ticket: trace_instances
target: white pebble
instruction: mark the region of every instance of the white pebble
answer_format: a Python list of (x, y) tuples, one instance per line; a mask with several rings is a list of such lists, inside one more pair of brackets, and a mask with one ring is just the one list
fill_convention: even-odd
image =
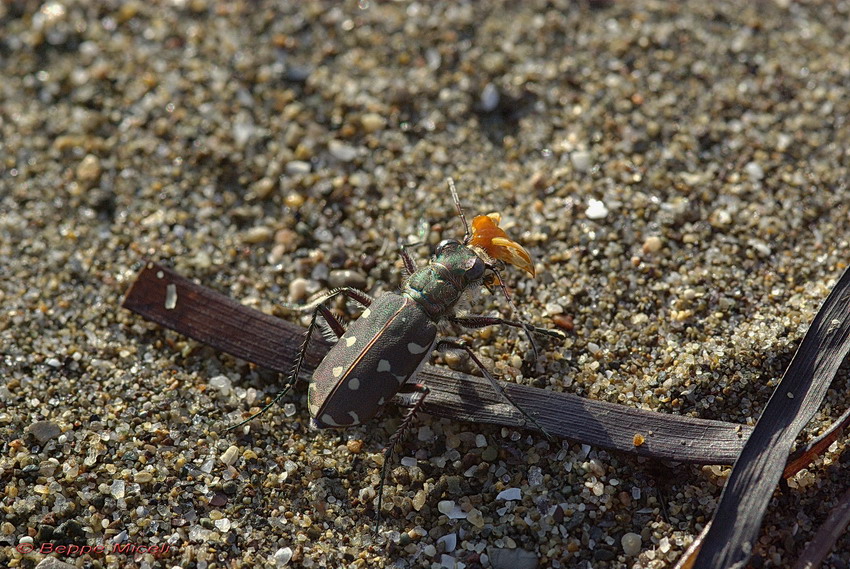
[(438, 511), (444, 515), (448, 515), (452, 511), (455, 506), (455, 502), (450, 500), (444, 500), (439, 502), (438, 503)]
[(349, 144), (336, 140), (331, 140), (328, 144), (328, 150), (335, 158), (343, 162), (348, 162), (353, 160), (357, 155), (357, 149)]
[(754, 162), (748, 162), (744, 167), (745, 172), (751, 180), (756, 181), (762, 180), (764, 176), (764, 172), (762, 168), (758, 163)]
[(487, 446), (487, 441), (486, 437), (482, 434), (477, 434), (475, 439), (476, 447), (478, 448), (482, 448)]
[(533, 466), (529, 468), (528, 477), (528, 481), (530, 486), (540, 486), (543, 482), (544, 477), (541, 468), (537, 466)]
[(592, 168), (592, 157), (589, 151), (576, 151), (571, 154), (570, 159), (575, 169), (580, 172), (586, 172)]
[(297, 302), (302, 300), (307, 296), (308, 283), (307, 279), (299, 277), (294, 279), (290, 282), (288, 296), (287, 298), (288, 302)]
[(451, 533), (441, 537), (437, 540), (437, 544), (443, 543), (445, 545), (444, 550), (447, 553), (454, 551), (457, 545), (457, 533)]
[(272, 559), (276, 567), (283, 567), (289, 564), (289, 563), (292, 558), (293, 552), (290, 547), (285, 547), (277, 550), (274, 554)]
[(450, 519), (467, 519), (467, 513), (462, 510), (454, 501), (448, 500), (438, 502), (438, 510)]
[(386, 126), (386, 119), (378, 113), (366, 113), (361, 117), (360, 121), (365, 132), (370, 133), (380, 130)]
[(512, 487), (511, 488), (507, 488), (499, 493), (496, 498), (498, 500), (519, 500), (522, 498), (521, 489)]
[(221, 462), (229, 466), (234, 464), (238, 458), (239, 454), (239, 450), (237, 446), (231, 445), (220, 457)]
[(417, 465), (417, 460), (413, 457), (403, 457), (400, 461), (400, 465), (407, 467), (412, 467)]
[(298, 175), (302, 175), (310, 173), (311, 169), (311, 163), (304, 161), (295, 160), (287, 163), (285, 169), (286, 173), (291, 176)]
[(588, 200), (588, 206), (585, 212), (586, 217), (590, 219), (603, 219), (608, 215), (608, 210), (605, 204), (601, 201), (592, 198)]
[(651, 235), (646, 238), (642, 246), (642, 250), (645, 254), (658, 252), (662, 247), (663, 243), (660, 237), (655, 235)]
[(483, 89), (480, 96), (481, 108), (484, 112), (492, 112), (498, 107), (500, 100), (500, 94), (497, 87), (491, 83), (488, 83)]
[(232, 389), (232, 383), (230, 379), (225, 375), (217, 375), (219, 376), (212, 377), (209, 381), (210, 386), (220, 391), (222, 395), (229, 395)]
[(621, 539), (624, 554), (628, 556), (636, 556), (641, 552), (642, 540), (639, 534), (630, 532), (623, 535)]
[(434, 432), (430, 426), (425, 425), (420, 427), (418, 431), (417, 438), (420, 442), (427, 442), (433, 440), (434, 436)]
[(245, 231), (242, 235), (242, 242), (249, 244), (256, 244), (271, 240), (273, 238), (274, 234), (273, 230), (266, 226), (256, 226)]

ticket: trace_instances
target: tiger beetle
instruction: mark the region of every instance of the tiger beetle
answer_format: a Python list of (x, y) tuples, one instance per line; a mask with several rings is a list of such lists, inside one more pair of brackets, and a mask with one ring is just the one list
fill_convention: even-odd
[[(508, 302), (514, 307), (500, 273), (506, 261), (534, 275), (533, 263), (525, 249), (510, 239), (498, 226), (499, 214), (475, 217), (471, 232), (452, 181), (448, 179), (455, 206), (466, 230), (463, 241), (447, 239), (440, 242), (427, 266), (418, 268), (402, 244), (401, 255), (407, 275), (400, 292), (387, 292), (375, 299), (356, 289), (348, 287), (334, 289), (299, 310), (314, 311), (306, 335), (290, 377), (271, 402), (254, 415), (227, 430), (238, 428), (270, 409), (293, 387), (301, 371), (309, 343), (321, 315), (327, 324), (326, 335), (333, 335), (337, 341), (315, 370), (308, 388), (308, 409), (317, 428), (349, 427), (367, 423), (397, 394), (409, 409), (385, 448), (376, 514), (376, 534), (380, 522), (383, 492), (388, 466), (395, 448), (424, 402), (429, 390), (425, 385), (411, 381), (433, 350), (456, 349), (465, 351), (493, 388), (549, 439), (549, 434), (532, 416), (520, 407), (490, 373), (464, 340), (437, 337), (437, 326), (443, 319), (470, 329), (498, 324), (523, 329), (537, 355), (531, 332), (562, 339), (562, 333), (503, 318), (478, 315), (456, 316), (453, 309), (467, 290), (497, 282)], [(324, 304), (340, 294), (365, 307), (362, 314), (346, 329)]]

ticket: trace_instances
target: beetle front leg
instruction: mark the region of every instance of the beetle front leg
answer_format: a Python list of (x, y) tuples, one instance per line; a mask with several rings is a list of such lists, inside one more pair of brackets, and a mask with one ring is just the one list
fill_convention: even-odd
[(558, 331), (533, 326), (524, 322), (512, 321), (497, 317), (481, 316), (475, 315), (462, 317), (452, 316), (449, 320), (462, 326), (469, 328), (479, 328), (490, 325), (504, 325), (519, 328), (523, 330), (528, 338), (536, 361), (539, 355), (537, 347), (531, 335), (533, 333), (545, 335), (563, 340), (566, 336)]
[(338, 339), (345, 333), (345, 328), (327, 307), (323, 304), (337, 295), (343, 294), (367, 307), (371, 304), (372, 298), (359, 290), (346, 287), (333, 290), (314, 308), (312, 317), (292, 372), (284, 384), (283, 388), (275, 395), (271, 402), (264, 406), (260, 411), (237, 424), (227, 428), (224, 432), (229, 432), (246, 424), (267, 411), (276, 404), (294, 386), (301, 371), (309, 343), (314, 331), (318, 327), (317, 318), (320, 313)]
[(497, 317), (475, 315), (460, 317), (456, 316), (449, 318), (450, 321), (468, 328), (479, 328), (491, 325), (504, 325), (523, 329), (527, 331), (560, 339), (564, 339), (566, 335), (561, 332), (540, 327), (536, 327), (526, 323), (517, 321), (513, 321)]
[(416, 246), (414, 245), (410, 245), (400, 242), (399, 243), (401, 252), (400, 254), (402, 258), (407, 276), (412, 275), (417, 269), (415, 262), (411, 256), (407, 251), (408, 247)]
[(376, 515), (375, 535), (378, 533), (381, 516), (382, 500), (384, 487), (389, 464), (391, 461), (395, 448), (411, 425), (416, 414), (424, 402), (426, 397), (430, 390), (423, 384), (405, 384), (399, 389), (399, 393), (414, 394), (415, 399), (395, 432), (391, 437), (384, 451), (384, 462), (381, 473), (381, 479), (378, 491), (378, 497)]
[(478, 358), (470, 346), (465, 342), (461, 340), (449, 339), (443, 339), (437, 341), (434, 349), (439, 350), (445, 347), (464, 350), (481, 371), (484, 376), (491, 384), (495, 390), (499, 393), (516, 409), (522, 414), (525, 419), (536, 427), (550, 441), (554, 440), (552, 436), (527, 412), (512, 399), (504, 388), (490, 373), (484, 365)]

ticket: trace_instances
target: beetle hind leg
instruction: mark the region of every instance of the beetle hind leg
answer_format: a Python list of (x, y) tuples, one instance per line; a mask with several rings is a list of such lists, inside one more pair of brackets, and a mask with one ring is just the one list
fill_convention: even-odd
[(513, 400), (506, 390), (491, 374), (475, 354), (471, 347), (465, 341), (454, 339), (441, 339), (435, 344), (435, 349), (440, 350), (447, 347), (458, 349), (465, 351), (480, 370), (484, 376), (491, 384), (496, 391), (516, 409), (521, 413), (527, 422), (531, 424), (545, 436), (550, 441), (554, 440), (545, 428), (532, 416)]
[(376, 514), (376, 522), (374, 530), (375, 534), (378, 534), (381, 517), (381, 511), (383, 500), (383, 491), (389, 466), (396, 446), (403, 438), (407, 431), (410, 427), (417, 412), (424, 402), (429, 390), (424, 384), (406, 384), (398, 391), (413, 394), (414, 398), (410, 406), (401, 423), (389, 440), (384, 452), (384, 462), (382, 467), (380, 484), (378, 491), (378, 496)]
[[(309, 343), (315, 329), (319, 327), (322, 337), (329, 340), (328, 336), (335, 335), (337, 339), (344, 334), (345, 328), (333, 314), (324, 304), (320, 303), (314, 308), (311, 320), (291, 374), (287, 379), (283, 386), (269, 403), (264, 406), (261, 410), (235, 425), (229, 427), (223, 432), (229, 432), (244, 425), (263, 414), (278, 403), (295, 384), (301, 371)], [(323, 302), (339, 294), (349, 295), (349, 289), (335, 289)], [(318, 317), (321, 314), (328, 328), (323, 328), (318, 321)], [(372, 298), (360, 292), (370, 303)]]

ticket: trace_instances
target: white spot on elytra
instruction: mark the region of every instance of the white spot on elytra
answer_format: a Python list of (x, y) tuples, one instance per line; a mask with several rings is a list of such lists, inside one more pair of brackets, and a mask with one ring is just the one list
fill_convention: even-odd
[(360, 386), (360, 382), (358, 378), (353, 378), (349, 380), (348, 385), (349, 389), (354, 390), (358, 390)]
[(353, 424), (359, 424), (360, 422), (359, 417), (356, 412), (352, 411), (349, 411), (349, 414), (352, 418), (354, 422)]
[(343, 371), (343, 367), (341, 366), (337, 366), (332, 369), (332, 372), (333, 376), (337, 378), (341, 376)]
[(408, 351), (412, 354), (419, 354), (424, 353), (427, 348), (416, 343), (412, 342), (407, 345)]
[(399, 375), (394, 374), (392, 375), (396, 378), (400, 385), (405, 383), (408, 378), (409, 377), (403, 374)]
[(384, 359), (380, 360), (377, 367), (377, 371), (380, 372), (389, 371), (391, 370), (391, 366), (388, 360)]
[(322, 423), (323, 423), (329, 426), (342, 426), (335, 422), (332, 417), (328, 414), (326, 412), (321, 418)]
[(377, 401), (378, 406), (383, 406), (385, 403), (385, 399), (386, 398), (382, 397)]
[(345, 339), (346, 346), (350, 347), (354, 345), (356, 343), (357, 339), (354, 335)]
[(367, 318), (371, 315), (371, 311), (370, 308), (366, 308), (361, 314), (361, 318)]

